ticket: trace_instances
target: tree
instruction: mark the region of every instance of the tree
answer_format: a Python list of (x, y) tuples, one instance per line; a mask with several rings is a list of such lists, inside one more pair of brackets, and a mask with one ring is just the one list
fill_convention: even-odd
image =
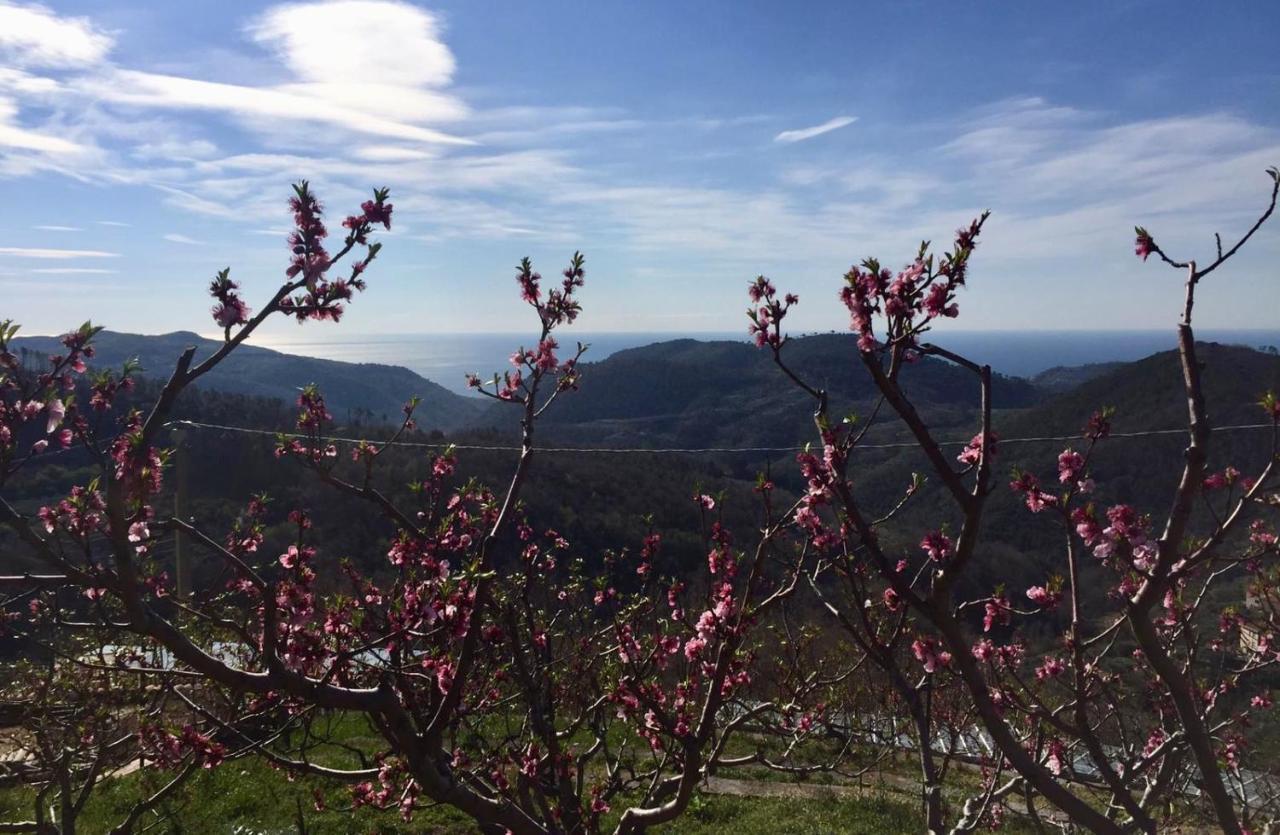
[[(313, 571), (312, 519), (303, 508), (288, 511), (296, 541), (278, 556), (263, 550), (267, 501), (255, 497), (225, 537), (186, 519), (160, 516), (155, 506), (168, 454), (159, 440), (181, 391), (215, 367), (274, 313), (306, 320), (338, 320), (380, 247), (369, 240), (376, 225), (390, 226), (393, 207), (384, 188), (346, 220), (343, 247), (330, 256), (319, 202), (304, 181), (291, 200), (295, 224), (287, 281), (253, 316), (226, 269), (209, 286), (224, 344), (199, 363), (188, 349), (149, 411), (128, 413), (114, 438), (103, 438), (90, 415), (107, 410), (134, 369), (97, 377), (87, 410), (67, 395), (91, 354), (95, 328), (87, 324), (63, 339), (67, 351), (44, 372), (29, 374), (6, 348), (16, 328), (6, 322), (0, 345), (4, 370), (0, 478), (8, 477), (51, 447), (84, 446), (100, 464), (101, 476), (32, 518), (0, 496), (0, 518), (54, 575), (41, 580), (79, 590), (85, 630), (109, 626), (130, 633), (142, 650), (164, 652), (194, 685), (172, 682), (167, 690), (216, 733), (288, 770), (351, 782), (354, 804), (398, 809), (408, 819), (422, 803), (447, 804), (471, 816), (483, 830), (529, 833), (614, 831), (635, 832), (680, 815), (701, 778), (717, 767), (731, 733), (775, 709), (771, 703), (747, 700), (751, 658), (745, 639), (749, 626), (796, 587), (798, 565), (781, 557), (774, 541), (791, 523), (791, 510), (776, 511), (763, 490), (764, 526), (750, 551), (739, 551), (714, 515), (715, 499), (697, 495), (709, 556), (707, 579), (695, 588), (657, 577), (652, 564), (662, 537), (652, 531), (634, 556), (624, 549), (612, 558), (616, 567), (639, 575), (638, 589), (626, 593), (586, 574), (567, 541), (527, 521), (520, 496), (533, 458), (537, 418), (578, 384), (577, 363), (586, 346), (562, 361), (553, 332), (577, 318), (585, 259), (575, 253), (559, 285), (548, 290), (526, 258), (516, 282), (540, 323), (535, 347), (512, 355), (513, 369), (475, 388), (522, 411), (522, 450), (506, 489), (498, 493), (476, 483), (450, 484), (456, 461), (450, 450), (431, 457), (413, 486), (414, 506), (397, 506), (377, 484), (378, 460), (412, 428), (415, 403), (406, 404), (400, 432), (384, 441), (359, 443), (347, 461), (324, 433), (331, 419), (320, 391), (310, 386), (299, 396), (298, 437), (281, 438), (276, 450), (351, 499), (376, 506), (396, 529), (385, 576), (364, 576), (347, 564), (337, 591)], [(158, 536), (175, 531), (225, 565), (226, 584), (173, 601), (152, 550)], [(386, 747), (343, 768), (317, 763), (315, 753), (329, 745), (326, 719), (336, 713), (364, 716)], [(149, 732), (163, 740), (174, 764), (199, 752), (209, 737), (160, 727)], [(330, 278), (341, 259), (363, 247), (347, 278)]]
[[(827, 394), (789, 366), (782, 324), (796, 300), (762, 277), (751, 284), (752, 330), (787, 379), (811, 398), (819, 445), (797, 456), (805, 488), (793, 503), (762, 476), (756, 531), (729, 531), (718, 497), (699, 491), (691, 498), (707, 561), (679, 578), (659, 576), (662, 530), (609, 551), (599, 573), (558, 532), (538, 526), (523, 503), (541, 416), (581, 385), (583, 345), (562, 359), (556, 333), (578, 317), (585, 260), (576, 252), (553, 287), (524, 259), (515, 282), (539, 322), (535, 341), (511, 355), (512, 370), (470, 384), (520, 414), (521, 450), (504, 489), (457, 480), (453, 449), (424, 457), (405, 502), (385, 487), (382, 466), (415, 425), (410, 401), (396, 431), (345, 450), (332, 437), (323, 392), (308, 386), (298, 398), (297, 432), (279, 437), (275, 457), (382, 515), (391, 537), (382, 569), (319, 576), (313, 513), (252, 496), (229, 530), (157, 511), (168, 452), (162, 439), (178, 397), (278, 313), (303, 321), (339, 319), (381, 246), (369, 238), (393, 216), (385, 188), (346, 219), (342, 248), (330, 255), (320, 205), (305, 181), (294, 188), (292, 254), (283, 285), (253, 316), (226, 269), (210, 285), (223, 344), (200, 361), (188, 349), (148, 409), (105, 420), (136, 369), (96, 373), (84, 406), (72, 394), (93, 353), (93, 325), (68, 333), (46, 369), (29, 369), (8, 350), (16, 326), (0, 326), (0, 520), (49, 574), (2, 578), (13, 603), (40, 601), (8, 624), (22, 642), (45, 642), (52, 676), (114, 644), (130, 656), (165, 658), (145, 671), (160, 683), (130, 695), (108, 719), (139, 715), (110, 733), (179, 777), (227, 756), (255, 754), (284, 770), (350, 783), (352, 804), (397, 810), (407, 818), (426, 804), (446, 804), (470, 816), (484, 832), (630, 834), (679, 817), (700, 782), (720, 769), (756, 763), (796, 774), (854, 768), (850, 754), (884, 756), (907, 730), (918, 762), (929, 830), (962, 832), (997, 823), (1016, 798), (1037, 821), (1047, 803), (1059, 819), (1098, 832), (1144, 831), (1208, 816), (1229, 833), (1276, 818), (1273, 782), (1245, 770), (1248, 723), (1272, 701), (1253, 681), (1275, 662), (1280, 573), (1275, 525), (1280, 407), (1272, 394), (1261, 399), (1274, 431), (1269, 457), (1250, 478), (1226, 461), (1210, 465), (1211, 431), (1191, 319), (1197, 285), (1236, 254), (1274, 212), (1280, 177), (1273, 169), (1270, 205), (1248, 232), (1203, 268), (1173, 260), (1139, 227), (1136, 248), (1188, 273), (1179, 339), (1189, 434), (1183, 473), (1159, 534), (1142, 508), (1094, 505), (1093, 463), (1109, 443), (1111, 413), (1101, 409), (1057, 460), (1052, 491), (1032, 472), (1014, 472), (1009, 483), (1031, 512), (1060, 526), (1064, 570), (1017, 594), (1001, 586), (974, 597), (957, 591), (982, 560), (987, 501), (999, 485), (989, 369), (921, 338), (957, 310), (986, 214), (959, 231), (951, 251), (935, 259), (926, 243), (896, 276), (872, 259), (849, 271), (841, 296), (881, 401), (865, 423), (831, 415)], [(955, 457), (934, 434), (903, 387), (915, 358), (936, 356), (972, 373), (982, 399), (976, 436)], [(902, 423), (929, 465), (889, 507), (872, 507), (851, 459), (882, 412)], [(28, 512), (5, 494), (10, 478), (44, 454), (74, 445), (88, 451), (99, 473), (58, 502)], [(181, 598), (170, 591), (157, 539), (174, 533), (222, 566), (221, 579)], [(943, 789), (971, 738), (989, 741), (978, 790), (955, 810)], [(378, 733), (378, 751), (352, 749), (331, 733), (336, 718), (359, 717)], [(906, 509), (933, 490), (950, 509), (922, 530), (903, 530)], [(812, 592), (830, 620), (797, 623), (790, 605)], [(267, 527), (287, 527), (291, 544), (268, 550)], [(92, 778), (60, 791), (73, 806), (95, 784)], [(1031, 648), (1023, 627), (1056, 635), (1051, 645)], [(133, 675), (117, 663), (102, 675)], [(1107, 597), (1085, 592), (1105, 580)]]
[[(1219, 236), (1216, 257), (1206, 268), (1168, 258), (1144, 229), (1137, 228), (1136, 253), (1145, 260), (1151, 253), (1188, 274), (1178, 337), (1188, 409), (1187, 461), (1160, 534), (1148, 516), (1123, 503), (1102, 509), (1091, 504), (1090, 462), (1110, 432), (1110, 412), (1099, 411), (1084, 430), (1082, 452), (1069, 447), (1057, 459), (1058, 492), (1044, 487), (1034, 472), (1013, 473), (1010, 484), (1031, 511), (1055, 519), (1063, 531), (1066, 575), (1028, 588), (1020, 608), (1003, 587), (980, 599), (958, 599), (956, 583), (981, 555), (985, 503), (998, 484), (990, 399), (991, 371), (921, 337), (958, 312), (956, 299), (987, 214), (958, 232), (953, 249), (936, 261), (923, 243), (911, 264), (895, 275), (870, 258), (848, 272), (841, 295), (859, 339), (859, 358), (875, 382), (886, 406), (911, 433), (954, 511), (958, 532), (941, 523), (921, 533), (919, 552), (894, 554), (883, 545), (886, 526), (920, 488), (913, 481), (899, 505), (878, 518), (862, 499), (848, 462), (866, 431), (829, 415), (826, 395), (787, 367), (781, 323), (798, 298), (779, 295), (770, 281), (759, 277), (750, 287), (752, 332), (790, 380), (812, 396), (822, 452), (799, 457), (810, 488), (797, 518), (822, 562), (846, 587), (836, 600), (816, 582), (813, 587), (842, 628), (884, 673), (913, 719), (931, 832), (943, 830), (945, 816), (926, 698), (940, 687), (962, 687), (978, 723), (999, 753), (986, 773), (986, 791), (959, 814), (952, 831), (971, 831), (992, 810), (991, 800), (1018, 791), (1032, 816), (1039, 796), (1076, 824), (1095, 832), (1156, 831), (1192, 804), (1189, 787), (1201, 793), (1207, 813), (1228, 833), (1274, 818), (1273, 790), (1245, 792), (1241, 760), (1250, 713), (1272, 705), (1265, 690), (1249, 699), (1237, 693), (1258, 671), (1275, 664), (1275, 529), (1277, 444), (1252, 478), (1233, 467), (1208, 472), (1210, 429), (1191, 320), (1196, 287), (1249, 241), (1275, 210), (1280, 172), (1271, 168), (1272, 188), (1268, 207), (1234, 246), (1224, 251)], [(956, 458), (947, 455), (902, 388), (912, 362), (923, 355), (943, 358), (972, 372), (983, 397), (978, 433)], [(1054, 651), (1036, 662), (1011, 628), (1015, 620), (1053, 622), (1063, 603), (1071, 613)], [(1085, 612), (1081, 562), (1091, 555), (1111, 586), (1105, 610)], [(1213, 591), (1247, 581), (1253, 606), (1223, 605)], [(1276, 397), (1268, 393), (1261, 402), (1274, 426), (1280, 425)], [(901, 646), (909, 637), (918, 668), (904, 669)], [(1133, 639), (1135, 664), (1123, 655), (1125, 631)], [(972, 612), (983, 612), (982, 631), (976, 637)], [(1197, 500), (1208, 505), (1200, 517), (1193, 512)], [(1230, 640), (1242, 628), (1250, 641)]]

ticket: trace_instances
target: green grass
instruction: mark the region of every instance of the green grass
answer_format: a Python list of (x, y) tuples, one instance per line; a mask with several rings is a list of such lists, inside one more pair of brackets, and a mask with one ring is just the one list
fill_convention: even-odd
[(696, 797), (685, 815), (672, 824), (653, 830), (664, 835), (708, 835), (731, 832), (735, 835), (816, 835), (876, 833), (887, 835), (918, 833), (923, 829), (923, 819), (918, 810), (900, 802), (883, 798), (836, 799), (745, 798), (740, 797), (701, 795)]
[[(246, 760), (198, 774), (164, 810), (169, 818), (150, 832), (167, 835), (245, 835), (297, 833), (298, 807), (301, 803), (307, 833), (322, 835), (345, 833), (432, 833), (440, 835), (460, 835), (477, 831), (466, 818), (448, 809), (434, 808), (418, 812), (411, 824), (405, 824), (395, 813), (370, 810), (337, 811), (349, 804), (345, 788), (329, 786), (324, 791), (332, 810), (317, 813), (313, 808), (312, 789), (320, 784), (302, 778), (292, 783), (260, 762)], [(653, 830), (664, 835), (699, 835), (732, 831), (736, 835), (805, 835), (823, 833), (912, 833), (921, 831), (922, 820), (917, 809), (900, 801), (885, 798), (847, 799), (790, 799), (697, 795), (685, 815), (673, 823)], [(164, 774), (136, 774), (105, 782), (95, 792), (81, 820), (80, 832), (102, 833), (120, 820), (131, 803), (145, 791), (144, 781), (162, 779)], [(30, 790), (0, 790), (0, 820), (31, 819)]]

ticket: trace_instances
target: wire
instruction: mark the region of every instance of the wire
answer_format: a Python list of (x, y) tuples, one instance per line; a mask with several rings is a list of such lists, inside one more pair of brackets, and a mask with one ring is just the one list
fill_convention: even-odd
[[(661, 448), (565, 447), (539, 447), (535, 450), (540, 453), (625, 454), (704, 454), (727, 453), (782, 453), (804, 451), (803, 445), (782, 447), (729, 447)], [(309, 439), (309, 435), (248, 428), (185, 420), (174, 420), (164, 426), (221, 431), (262, 436)], [(436, 449), (451, 448), (464, 451), (520, 452), (522, 447), (509, 445), (476, 445), (398, 441), (394, 446)], [(1068, 442), (1081, 439), (1079, 434), (1060, 436), (1037, 436), (997, 439), (1000, 446), (1028, 443)], [(1107, 437), (1126, 439), (1184, 434), (1189, 430), (1182, 428), (1128, 432), (1113, 432)], [(897, 449), (917, 448), (917, 442), (892, 442), (872, 444), (858, 444), (854, 450)], [(1214, 432), (1242, 431), (1274, 428), (1274, 423), (1258, 423), (1213, 427)], [(359, 444), (362, 439), (322, 435), (318, 440), (330, 443)], [(970, 439), (940, 441), (939, 446), (967, 446)]]

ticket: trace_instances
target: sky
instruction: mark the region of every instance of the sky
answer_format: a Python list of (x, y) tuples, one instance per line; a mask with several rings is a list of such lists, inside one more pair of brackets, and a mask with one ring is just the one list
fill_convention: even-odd
[[(992, 210), (953, 329), (1163, 328), (1181, 312), (1181, 274), (1133, 257), (1133, 227), (1141, 223), (1177, 258), (1212, 258), (1215, 231), (1231, 240), (1266, 206), (1268, 165), (1280, 165), (1280, 4), (1177, 2), (983, 3), (541, 2), (342, 0), (296, 3), (59, 1), (38, 5), (0, 0), (0, 319), (14, 318), (29, 333), (58, 333), (87, 319), (123, 332), (215, 331), (205, 286), (218, 269), (229, 266), (251, 303), (265, 301), (284, 278), (289, 183), (307, 177), (329, 207), (333, 227), (377, 186), (391, 187), (395, 221), (364, 293), (336, 327), (350, 334), (526, 331), (536, 324), (518, 299), (513, 266), (526, 254), (551, 277), (579, 250), (588, 258), (581, 331), (708, 332), (744, 330), (747, 283), (759, 273), (800, 296), (795, 330), (844, 329), (848, 320), (836, 297), (844, 271), (868, 256), (903, 267), (924, 238), (942, 244), (982, 209)], [(1196, 312), (1207, 328), (1275, 328), (1280, 308), (1280, 223), (1273, 224), (1229, 267), (1207, 279)], [(265, 334), (286, 337), (299, 326), (279, 319)]]

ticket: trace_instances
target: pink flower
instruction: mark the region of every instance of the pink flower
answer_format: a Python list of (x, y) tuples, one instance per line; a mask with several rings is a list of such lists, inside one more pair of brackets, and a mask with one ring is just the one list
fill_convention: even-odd
[(1048, 657), (1035, 672), (1037, 680), (1044, 681), (1058, 676), (1065, 672), (1066, 668), (1065, 664), (1061, 659), (1054, 657)]
[(138, 521), (130, 525), (128, 532), (128, 541), (135, 543), (139, 543), (147, 540), (150, 536), (148, 525), (145, 521)]
[(1155, 250), (1155, 242), (1146, 231), (1141, 227), (1137, 227), (1135, 231), (1136, 232), (1135, 245), (1135, 255), (1141, 258), (1145, 261)]
[(1078, 480), (1083, 470), (1085, 462), (1083, 455), (1069, 448), (1060, 453), (1058, 459), (1059, 480), (1063, 485)]
[(1048, 610), (1055, 610), (1062, 598), (1062, 593), (1044, 586), (1033, 586), (1027, 589), (1026, 594), (1027, 598), (1042, 608)]
[(285, 553), (280, 555), (279, 561), (282, 566), (287, 569), (293, 569), (309, 562), (314, 553), (312, 548), (305, 547), (299, 550), (298, 546), (291, 545)]
[(1039, 489), (1039, 481), (1034, 475), (1028, 472), (1023, 472), (1018, 475), (1017, 479), (1010, 483), (1010, 488), (1016, 492), (1025, 493), (1027, 507), (1034, 513), (1038, 513), (1047, 507), (1056, 506), (1058, 502), (1058, 497)]
[(1012, 608), (1007, 598), (1000, 596), (989, 599), (984, 605), (984, 632), (989, 632), (994, 625), (1006, 625), (1010, 623)]
[(384, 202), (386, 195), (384, 189), (380, 199), (367, 201), (361, 204), (364, 220), (372, 225), (379, 223), (383, 224), (385, 229), (389, 230), (391, 225), (391, 217), (393, 210), (393, 204)]
[(933, 561), (942, 562), (952, 555), (954, 547), (953, 541), (940, 531), (931, 531), (921, 541), (920, 546)]
[(61, 399), (55, 398), (46, 405), (48, 417), (46, 429), (46, 433), (52, 433), (61, 423), (64, 418), (66, 410), (65, 405)]
[(1239, 480), (1240, 472), (1234, 467), (1229, 466), (1220, 472), (1213, 473), (1203, 479), (1202, 486), (1204, 490), (1210, 491), (1223, 489), (1234, 484)]
[(949, 666), (952, 657), (949, 652), (939, 650), (936, 639), (931, 636), (923, 636), (912, 643), (913, 654), (922, 664), (927, 673), (933, 673), (940, 668)]
[(694, 499), (700, 506), (703, 510), (708, 511), (714, 510), (716, 503), (713, 497), (707, 494), (701, 494), (694, 497)]
[(1065, 747), (1060, 740), (1054, 739), (1048, 744), (1048, 756), (1046, 760), (1046, 766), (1055, 776), (1060, 774), (1064, 766), (1066, 752)]
[[(983, 450), (983, 434), (979, 433), (973, 437), (969, 443), (957, 457), (958, 462), (972, 466), (978, 464)], [(988, 459), (994, 459), (997, 453), (998, 437), (995, 433), (990, 433), (986, 443), (986, 452)]]

